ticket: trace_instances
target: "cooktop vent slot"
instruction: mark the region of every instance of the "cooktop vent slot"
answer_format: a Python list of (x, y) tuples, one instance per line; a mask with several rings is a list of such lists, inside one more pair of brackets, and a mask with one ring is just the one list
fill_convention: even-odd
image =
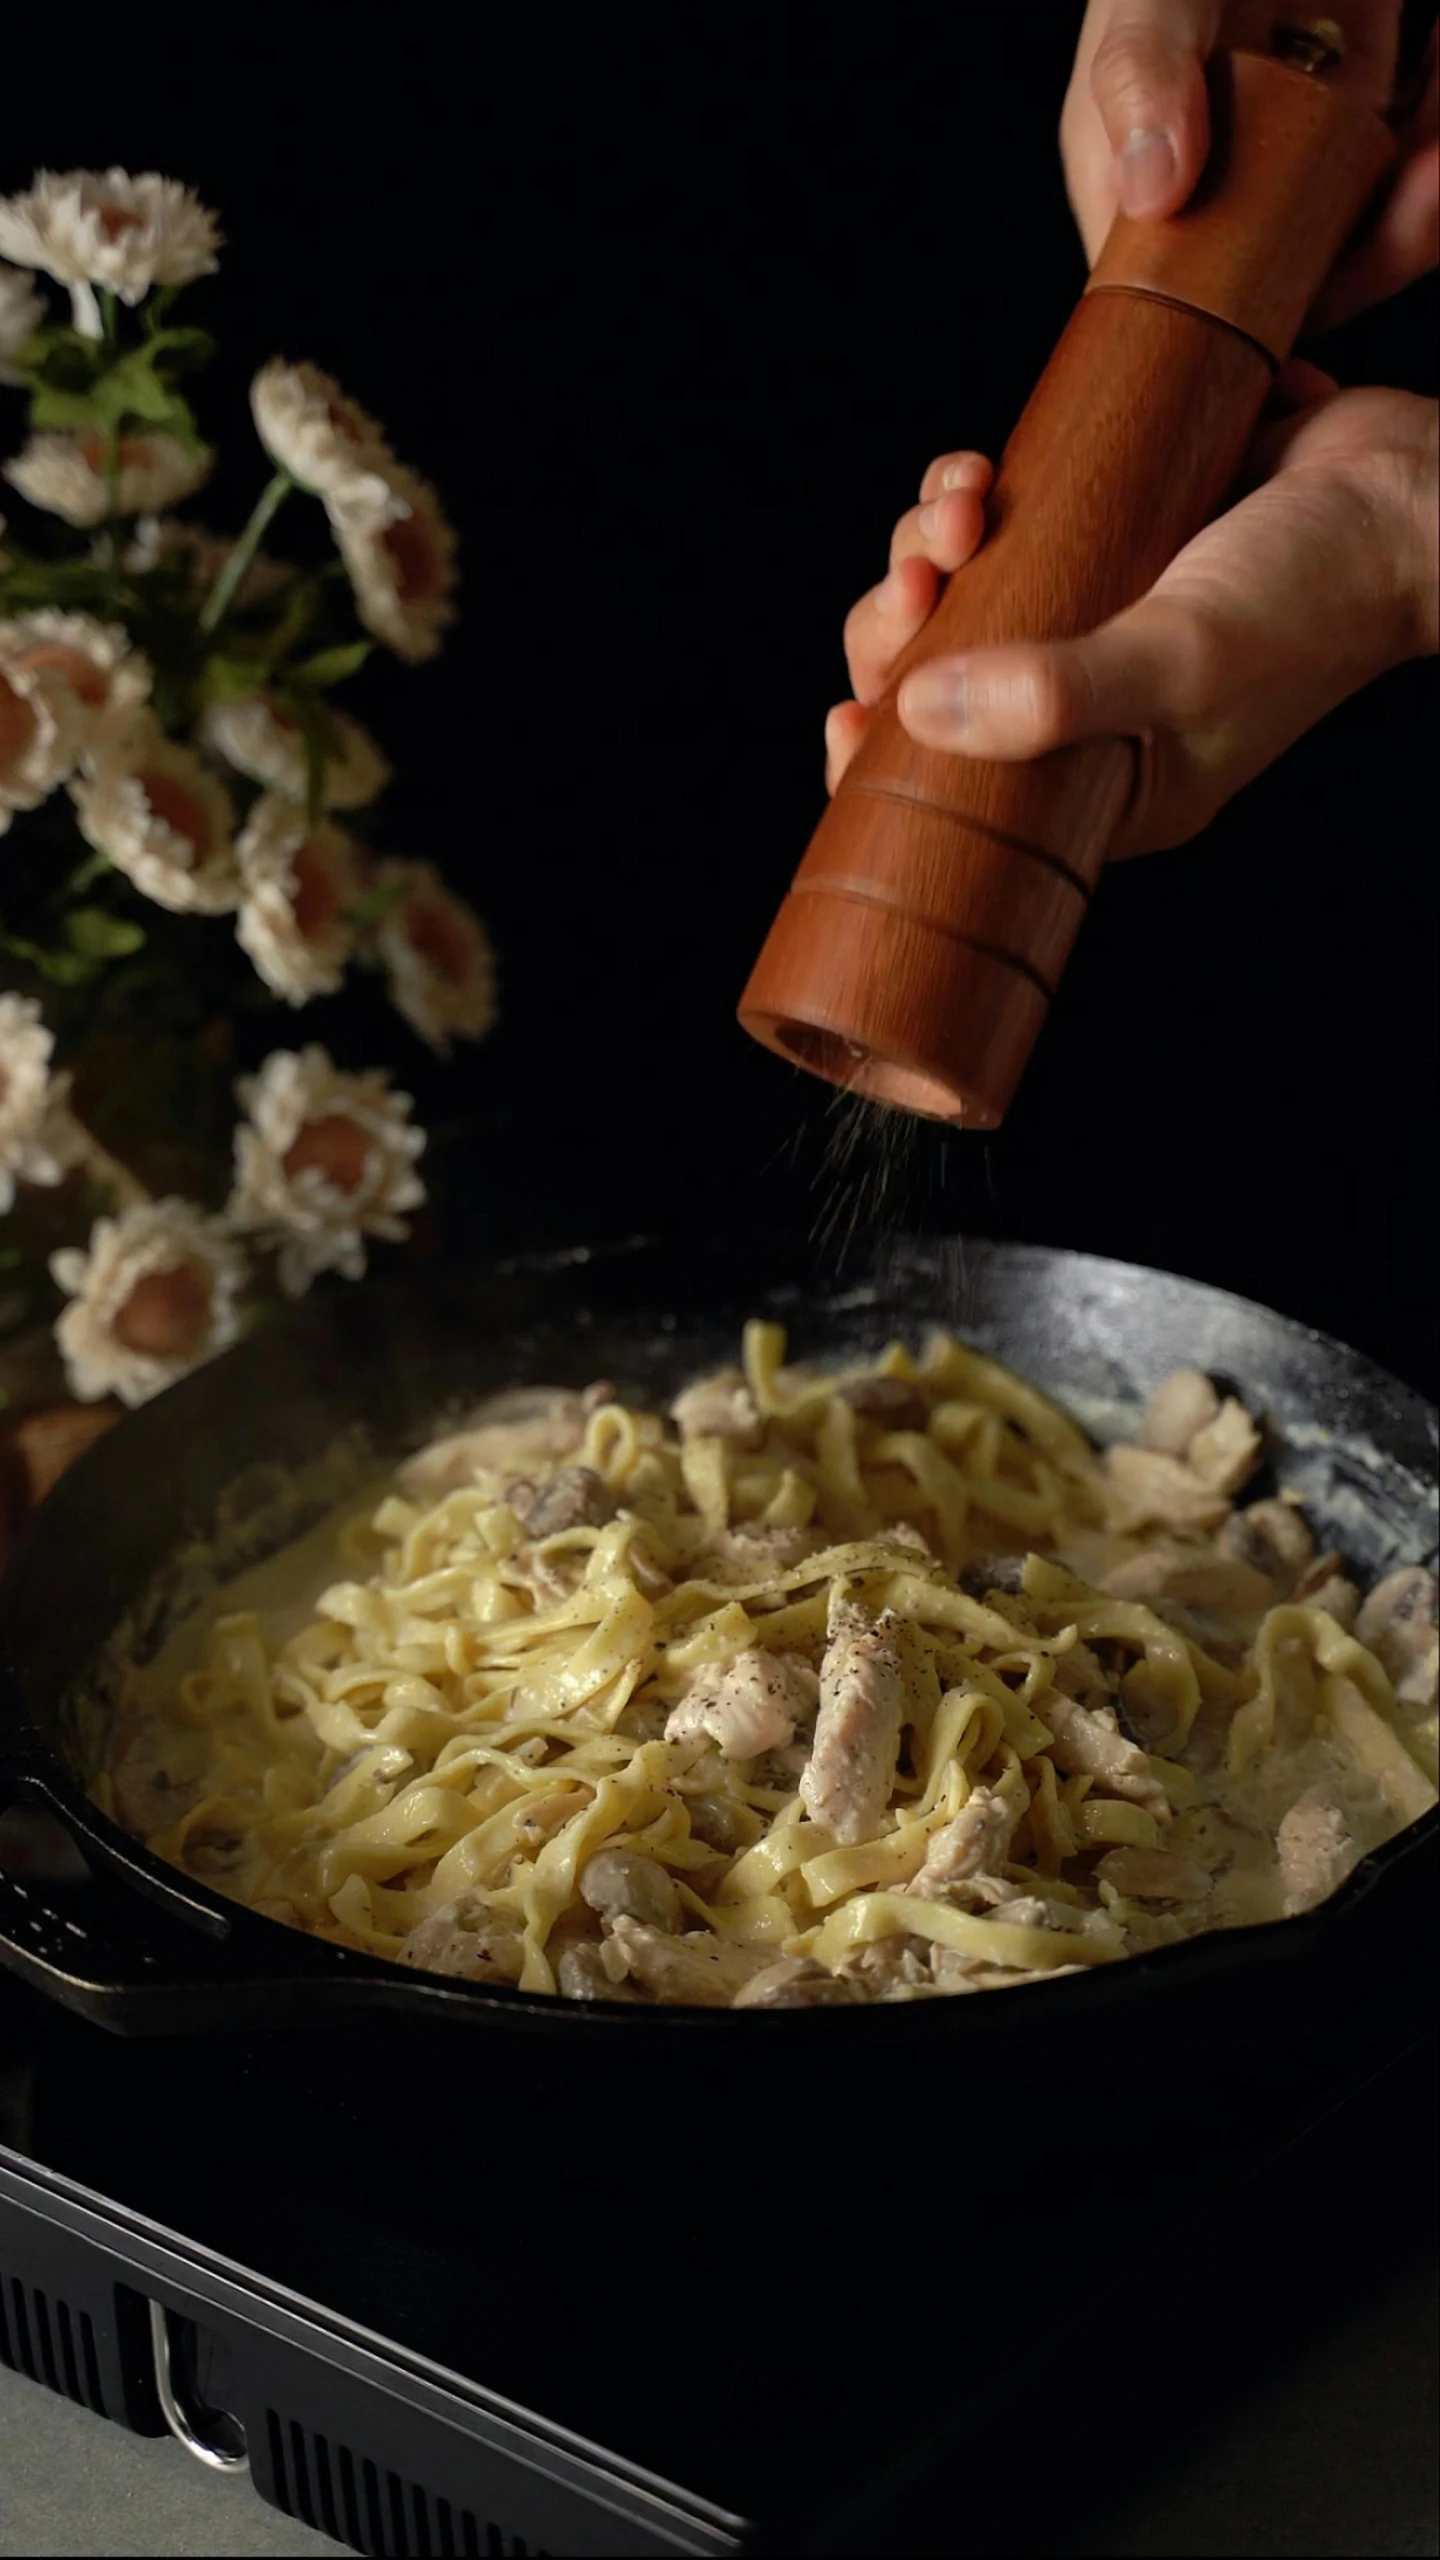
[(43, 2290), (0, 2271), (0, 2363), (102, 2415), (107, 2414), (102, 2390), (94, 2326), (87, 2311), (74, 2312), (64, 2300), (51, 2300)]
[(270, 2479), (262, 2492), (283, 2511), (375, 2560), (548, 2560), (539, 2547), (432, 2492), (269, 2407), (265, 2413)]

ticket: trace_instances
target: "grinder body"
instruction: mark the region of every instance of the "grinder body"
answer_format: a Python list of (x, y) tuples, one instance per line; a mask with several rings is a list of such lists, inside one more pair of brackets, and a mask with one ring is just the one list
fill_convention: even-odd
[(1078, 637), (1138, 599), (1223, 503), (1305, 312), (1389, 161), (1394, 145), (1381, 119), (1312, 78), (1261, 55), (1234, 52), (1211, 63), (1213, 149), (1200, 188), (1182, 214), (1162, 223), (1117, 218), (1083, 296), (1005, 450), (989, 501), (987, 538), (900, 662), (810, 845), (746, 988), (738, 1018), (757, 1039), (835, 1083), (932, 1117), (979, 1129), (999, 1125), (1029, 1057), (1135, 781), (1135, 742), (1100, 738), (1024, 763), (984, 762), (921, 747), (902, 728), (894, 702), (903, 675), (926, 659), (1003, 641)]

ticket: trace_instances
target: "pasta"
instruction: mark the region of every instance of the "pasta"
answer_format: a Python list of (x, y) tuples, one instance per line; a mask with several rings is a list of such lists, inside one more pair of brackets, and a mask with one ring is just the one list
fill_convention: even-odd
[(332, 1567), (317, 1597), (236, 1592), (187, 1669), (173, 1655), (129, 1678), (98, 1800), (156, 1853), (276, 1921), (398, 1962), (540, 1994), (755, 2008), (929, 1998), (1049, 1980), (1197, 1932), (1298, 1912), (1325, 1898), (1362, 1855), (1436, 1802), (1435, 1589), (1419, 1568), (1392, 1575), (1365, 1600), (1286, 1498), (1233, 1505), (1261, 1452), (1252, 1417), (1194, 1370), (1163, 1383), (1134, 1441), (1098, 1454), (1061, 1411), (1018, 1377), (946, 1335), (831, 1374), (789, 1363), (781, 1329), (752, 1322), (739, 1366), (685, 1389), (668, 1416), (624, 1404), (607, 1385), (502, 1398), (406, 1464), (378, 1501), (329, 1532)]

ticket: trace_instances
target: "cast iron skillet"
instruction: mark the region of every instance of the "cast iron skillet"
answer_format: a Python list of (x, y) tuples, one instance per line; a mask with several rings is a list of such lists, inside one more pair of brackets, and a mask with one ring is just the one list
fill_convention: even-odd
[(105, 1749), (105, 1650), (124, 1621), (149, 1648), (199, 1591), (194, 1543), (217, 1532), (234, 1562), (258, 1558), (381, 1461), (420, 1441), (469, 1401), (518, 1382), (582, 1385), (599, 1376), (654, 1399), (734, 1355), (743, 1319), (760, 1311), (787, 1323), (794, 1357), (854, 1356), (942, 1322), (1049, 1391), (1100, 1439), (1119, 1434), (1166, 1371), (1190, 1361), (1235, 1384), (1268, 1418), (1274, 1480), (1303, 1491), (1313, 1524), (1368, 1579), (1436, 1550), (1436, 1415), (1419, 1397), (1345, 1347), (1222, 1291), (1161, 1273), (1066, 1251), (974, 1241), (892, 1243), (835, 1277), (834, 1259), (803, 1240), (762, 1236), (619, 1246), (465, 1270), (412, 1287), (319, 1291), (278, 1331), (255, 1337), (126, 1420), (83, 1457), (39, 1512), (0, 1589), (0, 1799), (37, 1798), (62, 1818), (107, 1889), (102, 1923), (87, 1927), (0, 1875), (0, 1960), (91, 2020), (127, 2034), (244, 2036), (378, 2086), (418, 2064), (470, 2096), (508, 2066), (577, 2094), (607, 2058), (631, 2088), (695, 2069), (718, 2091), (791, 2069), (811, 2107), (865, 2087), (883, 2105), (886, 2068), (950, 2067), (979, 2092), (995, 2079), (1099, 2100), (1141, 2070), (1147, 2086), (1288, 2074), (1376, 1976), (1413, 1953), (1437, 1874), (1435, 1814), (1365, 1860), (1334, 1901), (1302, 1919), (1213, 1936), (1059, 1982), (946, 2002), (807, 2012), (739, 2013), (562, 2003), (418, 1974), (299, 1937), (178, 1876), (96, 1812), (84, 1790)]

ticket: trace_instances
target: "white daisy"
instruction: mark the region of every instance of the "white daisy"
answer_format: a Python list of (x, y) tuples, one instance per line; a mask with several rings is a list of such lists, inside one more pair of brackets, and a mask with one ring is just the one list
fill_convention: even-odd
[(86, 773), (70, 785), (81, 830), (92, 847), (106, 855), (143, 893), (171, 911), (217, 913), (235, 908), (241, 887), (233, 840), (233, 811), (224, 786), (193, 750), (168, 738), (148, 711), (141, 711), (125, 734), (108, 739)]
[(104, 172), (38, 173), (30, 189), (0, 202), (0, 253), (24, 267), (43, 270), (64, 283), (107, 287), (128, 305), (135, 305), (156, 285), (181, 286), (215, 270), (220, 236), (215, 219), (185, 186), (151, 172), (134, 177), (117, 168)]
[(331, 500), (327, 512), (354, 589), (358, 613), (366, 628), (404, 659), (417, 664), (438, 654), (444, 629), (453, 621), (456, 537), (428, 483), (401, 465), (392, 462), (386, 469), (386, 495), (382, 505), (363, 498)]
[(355, 944), (356, 929), (349, 919), (361, 892), (362, 872), (357, 848), (345, 832), (323, 820), (311, 826), (297, 803), (273, 792), (259, 798), (235, 847), (243, 886), (236, 928), (237, 938), (264, 982), (295, 1006), (339, 989)]
[(93, 527), (114, 515), (123, 517), (161, 510), (191, 495), (207, 478), (214, 457), (206, 448), (191, 451), (167, 434), (130, 434), (119, 441), (113, 490), (108, 471), (107, 439), (96, 433), (47, 432), (33, 435), (20, 454), (4, 466), (4, 477), (36, 508), (58, 515), (77, 527)]
[(392, 1001), (417, 1034), (442, 1056), (454, 1037), (477, 1039), (490, 1029), (496, 1017), (496, 971), (492, 946), (480, 920), (428, 863), (391, 861), (381, 867), (379, 885), (400, 887), (404, 893), (386, 914), (377, 934), (377, 946), (387, 968)]
[(313, 1044), (299, 1053), (273, 1052), (256, 1075), (236, 1087), (250, 1119), (236, 1133), (236, 1182), (227, 1213), (231, 1226), (279, 1247), (278, 1275), (286, 1294), (300, 1296), (318, 1274), (331, 1268), (354, 1280), (365, 1271), (364, 1237), (403, 1240), (409, 1231), (400, 1213), (417, 1206), (426, 1195), (413, 1165), (425, 1146), (424, 1132), (409, 1125), (410, 1097), (391, 1092), (386, 1071), (347, 1074), (337, 1069), (324, 1049)]
[(74, 693), (51, 670), (23, 666), (0, 657), (0, 835), (10, 827), (13, 812), (37, 808), (73, 771), (82, 741), (78, 707)]
[(106, 738), (126, 728), (151, 691), (152, 675), (147, 658), (132, 648), (125, 630), (81, 614), (42, 608), (0, 623), (0, 671), (11, 667), (45, 672), (73, 696), (82, 745), (92, 753)]
[(0, 383), (15, 385), (23, 380), (11, 361), (46, 316), (44, 305), (31, 286), (28, 277), (9, 267), (0, 265)]
[[(305, 801), (307, 790), (307, 768), (303, 736), (296, 721), (276, 697), (258, 694), (243, 700), (216, 704), (205, 713), (202, 731), (205, 744), (243, 775), (295, 801)], [(357, 808), (375, 799), (392, 775), (377, 746), (360, 724), (342, 712), (327, 706), (335, 750), (326, 760), (322, 801), (327, 808)]]
[(87, 1250), (69, 1248), (51, 1256), (51, 1275), (72, 1300), (54, 1329), (75, 1397), (88, 1403), (111, 1393), (137, 1407), (231, 1344), (239, 1331), (237, 1297), (246, 1275), (245, 1258), (221, 1225), (181, 1199), (145, 1203), (95, 1223)]
[(0, 1215), (12, 1208), (17, 1180), (44, 1186), (58, 1184), (76, 1157), (76, 1136), (66, 1107), (70, 1078), (50, 1074), (54, 1037), (43, 1021), (38, 1002), (12, 993), (0, 995)]
[[(213, 586), (234, 547), (233, 539), (216, 535), (207, 528), (171, 517), (146, 516), (141, 517), (123, 554), (123, 566), (132, 574), (142, 574), (173, 558), (186, 565), (195, 584), (203, 593)], [(242, 608), (264, 604), (290, 583), (296, 573), (291, 566), (261, 553), (257, 553), (242, 577), (235, 601)]]
[(251, 406), (258, 435), (270, 456), (303, 488), (328, 500), (384, 504), (384, 473), (395, 468), (381, 427), (328, 375), (307, 361), (295, 365), (276, 358), (261, 369), (251, 384)]

